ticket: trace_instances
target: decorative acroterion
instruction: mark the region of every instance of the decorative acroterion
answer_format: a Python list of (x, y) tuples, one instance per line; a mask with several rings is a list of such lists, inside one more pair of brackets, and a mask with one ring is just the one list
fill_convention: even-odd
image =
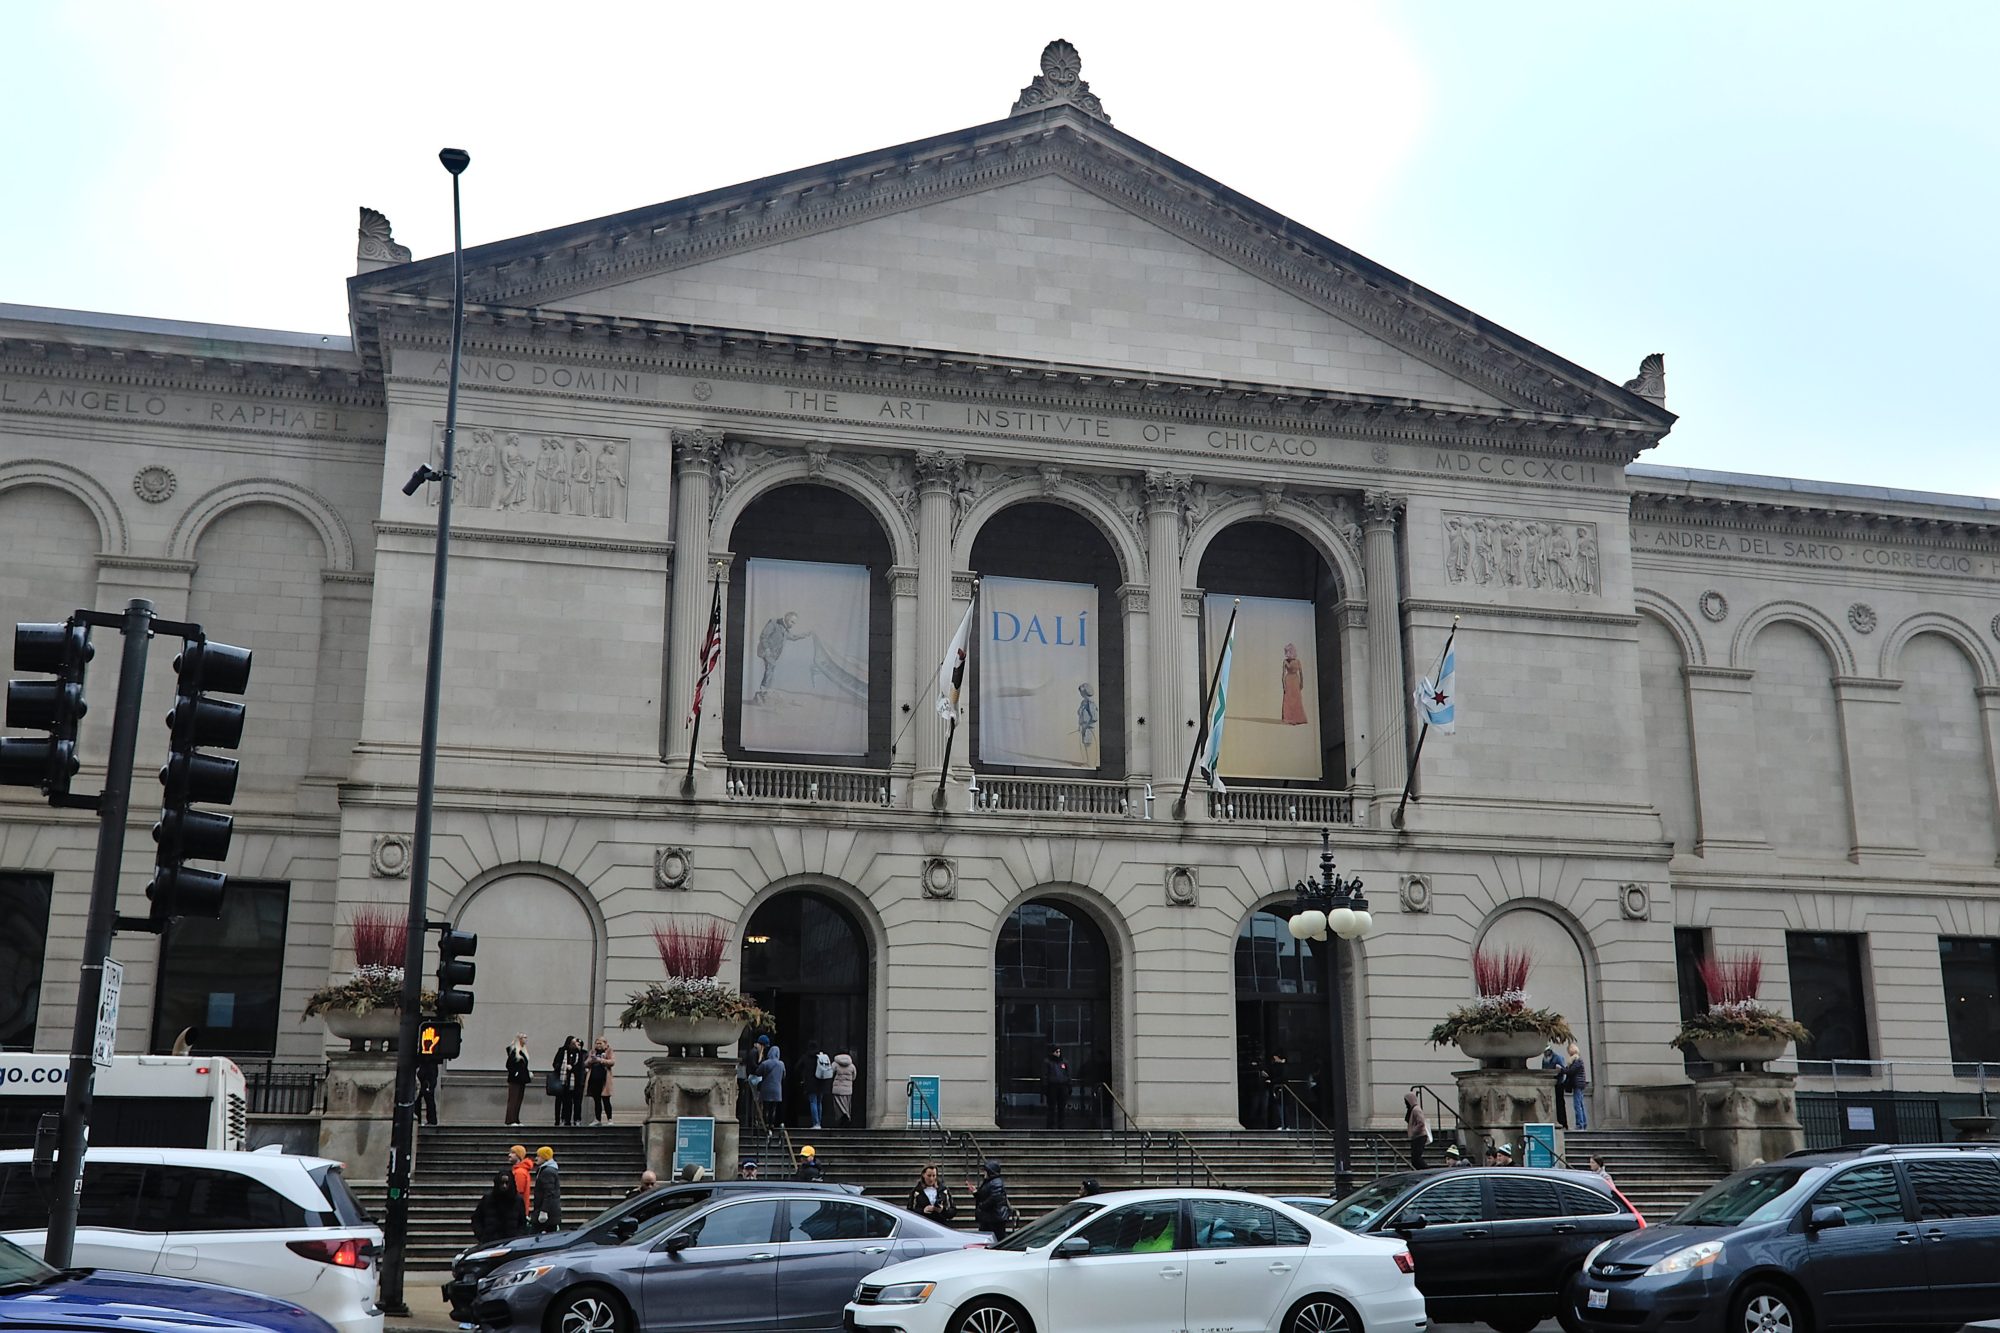
[(1016, 115), (1046, 106), (1069, 105), (1109, 124), (1110, 119), (1101, 102), (1080, 77), (1081, 59), (1076, 47), (1065, 39), (1055, 39), (1043, 49), (1040, 64), (1041, 73), (1022, 90), (1010, 113)]

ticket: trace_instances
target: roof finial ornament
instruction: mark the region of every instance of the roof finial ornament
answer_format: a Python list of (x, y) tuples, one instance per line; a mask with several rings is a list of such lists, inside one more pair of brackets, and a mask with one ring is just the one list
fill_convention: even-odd
[(1642, 360), (1639, 373), (1634, 379), (1626, 382), (1622, 387), (1663, 406), (1665, 402), (1664, 354), (1656, 353), (1647, 356)]
[(412, 255), (410, 248), (395, 243), (389, 219), (381, 212), (362, 205), (359, 211), (357, 258), (357, 273), (367, 273), (386, 266), (410, 262)]
[(1081, 57), (1075, 46), (1065, 39), (1055, 39), (1043, 49), (1040, 64), (1041, 72), (1022, 92), (1009, 113), (1015, 115), (1047, 105), (1070, 105), (1109, 124), (1110, 119), (1101, 102), (1080, 77)]

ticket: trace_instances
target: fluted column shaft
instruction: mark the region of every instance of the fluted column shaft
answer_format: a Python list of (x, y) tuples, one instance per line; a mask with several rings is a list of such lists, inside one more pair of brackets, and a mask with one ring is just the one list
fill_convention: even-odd
[(1403, 497), (1383, 492), (1368, 492), (1363, 505), (1363, 550), (1368, 612), (1370, 735), (1367, 740), (1375, 789), (1386, 798), (1399, 794), (1407, 775), (1408, 737), (1405, 726), (1409, 686), (1404, 659), (1400, 613), (1400, 584), (1395, 530), (1407, 503)]
[[(935, 779), (942, 764), (946, 723), (935, 712), (936, 677), (949, 637), (957, 626), (952, 620), (954, 497), (964, 469), (963, 458), (940, 451), (922, 451), (914, 459), (918, 493), (917, 538), (917, 692), (912, 706), (920, 713), (913, 724), (917, 777)], [(969, 735), (959, 736), (960, 746), (969, 746)]]
[[(667, 711), (662, 722), (666, 733), (664, 750), (669, 763), (686, 765), (692, 733), (688, 720), (711, 600), (710, 513), (714, 470), (722, 448), (722, 432), (713, 429), (676, 429), (671, 434), (675, 473), (674, 537), (675, 548), (669, 610)], [(704, 740), (719, 740), (722, 696), (720, 667), (705, 696)]]
[(1176, 763), (1193, 741), (1184, 696), (1187, 686), (1181, 663), (1181, 544), (1183, 516), (1189, 484), (1187, 475), (1151, 470), (1144, 477), (1148, 552), (1148, 670), (1151, 715), (1146, 730), (1150, 737), (1146, 752), (1133, 758), (1156, 783), (1179, 777)]

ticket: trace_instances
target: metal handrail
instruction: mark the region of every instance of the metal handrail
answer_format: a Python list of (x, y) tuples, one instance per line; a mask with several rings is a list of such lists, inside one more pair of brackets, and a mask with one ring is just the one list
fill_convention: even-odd
[[(1946, 1068), (1953, 1080), (1968, 1078), (1976, 1079), (1982, 1107), (1982, 1114), (1987, 1114), (1987, 1072), (1990, 1067), (2000, 1076), (2000, 1062), (1918, 1059), (1883, 1060), (1837, 1057), (1814, 1057), (1782, 1056), (1771, 1060), (1769, 1064), (1791, 1064), (1800, 1078), (1830, 1078), (1838, 1094), (1842, 1067), (1860, 1066), (1885, 1071), (1859, 1076), (1867, 1080), (1887, 1077), (1888, 1092), (1896, 1091), (1896, 1070), (1899, 1065), (1915, 1068)], [(1805, 1066), (1826, 1065), (1827, 1073), (1807, 1072)], [(1959, 1074), (1957, 1070), (1971, 1066), (1972, 1074)], [(1912, 1089), (1912, 1091), (1932, 1091), (1932, 1089)]]
[(923, 1114), (919, 1127), (928, 1146), (935, 1139), (936, 1155), (942, 1157), (945, 1149), (949, 1148), (953, 1141), (950, 1132), (943, 1128), (940, 1111), (914, 1079), (908, 1079), (906, 1083), (906, 1098), (916, 1100)]
[(1178, 1184), (1179, 1169), (1178, 1162), (1179, 1153), (1184, 1149), (1190, 1158), (1190, 1178), (1192, 1175), (1192, 1164), (1198, 1163), (1206, 1174), (1212, 1187), (1228, 1188), (1227, 1183), (1181, 1130), (1168, 1130), (1167, 1134), (1175, 1152), (1175, 1164), (1176, 1184)]
[[(1449, 1115), (1453, 1123), (1451, 1134), (1453, 1141), (1458, 1140), (1462, 1133), (1462, 1123), (1456, 1107), (1445, 1101), (1444, 1096), (1428, 1085), (1414, 1085), (1419, 1091), (1420, 1104), (1426, 1094), (1435, 1105), (1438, 1113), (1436, 1128), (1441, 1131), (1443, 1127), (1442, 1117)], [(1440, 1135), (1434, 1131), (1433, 1136), (1434, 1142)]]
[[(1289, 1096), (1298, 1107), (1319, 1129), (1326, 1137), (1326, 1141), (1331, 1144), (1334, 1132), (1289, 1083), (1280, 1083), (1281, 1096)], [(1316, 1170), (1320, 1167), (1319, 1141), (1312, 1139), (1314, 1165)]]
[(1123, 1128), (1113, 1128), (1109, 1131), (1118, 1137), (1124, 1162), (1129, 1168), (1132, 1158), (1132, 1150), (1136, 1142), (1139, 1160), (1139, 1183), (1143, 1187), (1147, 1180), (1147, 1152), (1151, 1142), (1151, 1135), (1136, 1124), (1129, 1110), (1108, 1083), (1100, 1082), (1098, 1086), (1123, 1120)]

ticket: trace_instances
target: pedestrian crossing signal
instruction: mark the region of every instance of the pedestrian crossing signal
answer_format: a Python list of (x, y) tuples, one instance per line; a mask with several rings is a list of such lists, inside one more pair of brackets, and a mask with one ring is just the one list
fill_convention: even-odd
[(423, 1060), (440, 1062), (455, 1060), (461, 1055), (462, 1029), (458, 1023), (428, 1021), (421, 1024), (418, 1031), (418, 1057)]

